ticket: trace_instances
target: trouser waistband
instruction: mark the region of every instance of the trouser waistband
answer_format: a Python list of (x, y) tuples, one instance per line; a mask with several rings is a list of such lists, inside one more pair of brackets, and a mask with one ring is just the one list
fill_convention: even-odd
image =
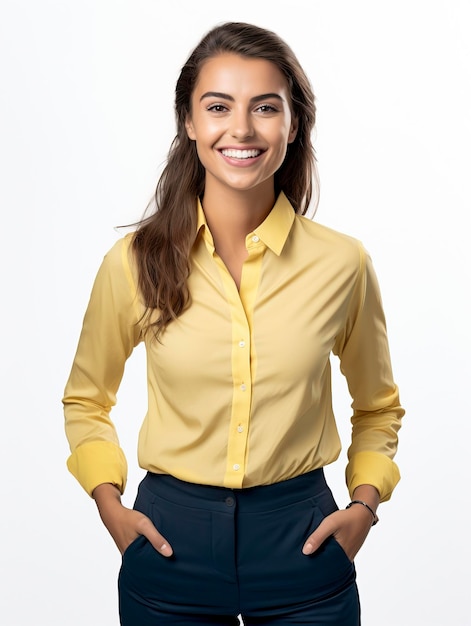
[(327, 488), (324, 471), (320, 468), (290, 479), (273, 484), (237, 489), (191, 483), (181, 480), (169, 475), (148, 472), (141, 485), (155, 495), (161, 497), (177, 504), (215, 510), (219, 510), (227, 505), (227, 498), (234, 498), (237, 502), (239, 509), (247, 508), (254, 512), (268, 510), (292, 504), (315, 496)]

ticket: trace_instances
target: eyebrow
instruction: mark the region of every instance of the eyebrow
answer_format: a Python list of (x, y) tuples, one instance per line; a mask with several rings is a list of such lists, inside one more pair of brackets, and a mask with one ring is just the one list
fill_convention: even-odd
[[(217, 98), (228, 100), (234, 103), (235, 99), (231, 95), (221, 92), (216, 92), (210, 91), (205, 93), (200, 97), (200, 101), (204, 100), (203, 99), (212, 97)], [(283, 102), (285, 100), (277, 93), (267, 93), (252, 97), (249, 102), (255, 103), (268, 99), (276, 99)]]

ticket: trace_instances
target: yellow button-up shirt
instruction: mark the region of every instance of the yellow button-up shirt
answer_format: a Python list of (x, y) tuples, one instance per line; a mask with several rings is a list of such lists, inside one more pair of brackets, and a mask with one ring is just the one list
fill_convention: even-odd
[(332, 409), (330, 355), (337, 354), (353, 400), (352, 441), (348, 449), (347, 484), (351, 494), (358, 484), (374, 484), (384, 501), (388, 499), (400, 476), (393, 459), (397, 445), (397, 433), (403, 413), (392, 374), (386, 329), (379, 290), (369, 256), (358, 241), (296, 214), (282, 193), (265, 221), (245, 238), (248, 256), (244, 263), (239, 291), (217, 252), (202, 209), (198, 202), (198, 234), (191, 255), (190, 289), (192, 306), (168, 326), (159, 343), (151, 333), (142, 333), (141, 320), (144, 308), (139, 296), (129, 234), (117, 241), (106, 255), (95, 279), (74, 361), (63, 399), (67, 434), (71, 449), (68, 467), (89, 494), (100, 483), (111, 482), (124, 491), (127, 467), (110, 414), (127, 360), (138, 343), (145, 340), (148, 378), (148, 409), (139, 434), (138, 455), (140, 467), (152, 472), (169, 474), (188, 482), (237, 488), (275, 483), (324, 466), (337, 459), (341, 446)]

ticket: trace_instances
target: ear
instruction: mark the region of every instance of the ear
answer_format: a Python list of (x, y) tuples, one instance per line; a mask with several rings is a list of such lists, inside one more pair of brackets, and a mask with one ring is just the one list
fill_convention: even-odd
[(298, 118), (292, 118), (292, 119), (290, 131), (288, 139), (288, 144), (292, 143), (295, 139), (297, 135), (299, 123), (298, 125)]
[(194, 129), (190, 115), (189, 114), (186, 116), (185, 125), (186, 130), (188, 137), (192, 140), (196, 140), (196, 137)]

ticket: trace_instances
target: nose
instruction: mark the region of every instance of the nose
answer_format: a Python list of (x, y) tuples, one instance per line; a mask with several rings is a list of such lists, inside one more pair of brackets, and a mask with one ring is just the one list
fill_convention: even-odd
[(253, 136), (254, 131), (253, 130), (252, 120), (249, 112), (240, 110), (233, 110), (231, 117), (230, 133), (232, 137), (239, 140), (243, 140)]

